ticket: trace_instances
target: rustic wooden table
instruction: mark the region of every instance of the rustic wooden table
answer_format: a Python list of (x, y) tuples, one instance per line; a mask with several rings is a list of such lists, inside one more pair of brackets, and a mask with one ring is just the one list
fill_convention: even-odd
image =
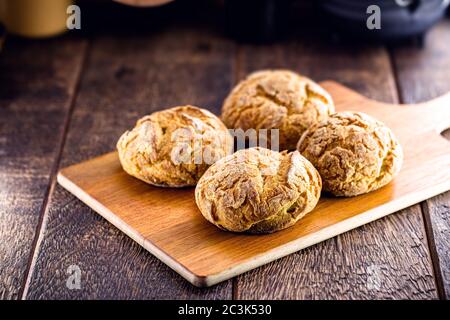
[[(222, 101), (232, 86), (250, 71), (263, 68), (290, 68), (320, 81), (327, 79), (336, 80), (374, 99), (389, 102), (416, 103), (436, 97), (450, 90), (450, 19), (443, 21), (428, 34), (425, 48), (407, 45), (393, 47), (336, 43), (305, 29), (300, 22), (291, 35), (271, 45), (238, 44), (224, 35), (213, 13), (198, 12), (196, 18), (171, 21), (155, 18), (155, 13), (131, 11), (132, 21), (126, 25), (117, 20), (101, 17), (96, 28), (83, 27), (83, 32), (38, 42), (8, 37), (0, 54), (0, 298), (55, 299), (107, 298), (168, 299), (442, 299), (450, 298), (450, 192), (439, 196), (210, 288), (195, 288), (55, 183), (55, 176), (59, 168), (114, 150), (117, 138), (141, 116), (161, 108), (188, 103), (206, 107), (219, 114)], [(70, 265), (77, 265), (81, 271), (81, 289), (69, 289), (66, 285)], [(139, 19), (147, 13), (155, 19)]]

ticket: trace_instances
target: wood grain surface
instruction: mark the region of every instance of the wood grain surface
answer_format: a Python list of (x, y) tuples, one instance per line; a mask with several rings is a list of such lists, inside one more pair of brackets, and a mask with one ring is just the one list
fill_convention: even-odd
[[(235, 290), (235, 298), (242, 299), (401, 299), (414, 297), (426, 299), (437, 298), (427, 243), (420, 206), (416, 205), (401, 212), (357, 229), (238, 277)], [(305, 36), (268, 47), (247, 46), (242, 49), (240, 62), (241, 70), (240, 78), (254, 70), (271, 67), (290, 68), (318, 80), (331, 79), (338, 79), (346, 85), (371, 98), (387, 102), (398, 102), (394, 76), (388, 53), (384, 48), (371, 45), (355, 47), (345, 43), (333, 43), (326, 39)]]
[[(66, 166), (114, 149), (118, 137), (140, 117), (161, 108), (171, 107), (181, 103), (203, 106), (217, 113), (223, 99), (231, 85), (233, 46), (225, 40), (208, 33), (199, 34), (196, 29), (188, 28), (182, 30), (169, 28), (156, 34), (140, 34), (134, 37), (125, 34), (121, 37), (104, 36), (94, 37), (86, 71), (83, 76), (62, 159), (62, 165)], [(58, 186), (51, 198), (32, 278), (27, 291), (27, 298), (34, 299), (42, 298), (137, 299), (230, 299), (232, 292), (232, 282), (226, 282), (208, 290), (201, 290), (192, 286), (106, 221)], [(66, 270), (71, 265), (78, 265), (82, 273), (82, 290), (69, 290), (65, 284), (67, 277)]]
[(244, 235), (221, 231), (204, 219), (196, 206), (192, 188), (176, 189), (152, 187), (126, 174), (122, 169), (116, 152), (112, 153), (63, 169), (58, 176), (58, 182), (85, 203), (196, 286), (210, 286), (239, 274), (387, 215), (450, 189), (450, 143), (440, 136), (437, 128), (450, 126), (450, 93), (436, 100), (420, 105), (403, 106), (384, 104), (369, 100), (334, 82), (326, 82), (321, 84), (333, 97), (337, 111), (358, 111), (368, 113), (381, 120), (395, 132), (403, 148), (405, 160), (401, 171), (397, 178), (388, 186), (365, 195), (349, 198), (322, 197), (315, 209), (292, 227), (277, 233), (261, 236)]
[[(10, 38), (0, 56), (0, 237), (0, 298), (6, 299), (19, 298), (25, 281), (33, 252), (36, 234), (40, 227), (40, 217), (48, 195), (50, 182), (57, 169), (55, 165), (63, 139), (63, 134), (81, 65), (85, 42), (75, 39), (68, 39), (60, 41), (49, 40), (38, 43)], [(81, 55), (72, 55), (78, 51)]]
[[(407, 103), (415, 103), (434, 98), (450, 90), (450, 45), (450, 20), (445, 20), (431, 31), (426, 40), (426, 46), (422, 48), (400, 47), (392, 50), (398, 78), (399, 90), (402, 102)], [(434, 265), (437, 285), (441, 298), (450, 299), (450, 191), (428, 200), (422, 204), (429, 239), (429, 243)], [(450, 129), (442, 134), (450, 141)], [(446, 108), (450, 108), (450, 103)]]

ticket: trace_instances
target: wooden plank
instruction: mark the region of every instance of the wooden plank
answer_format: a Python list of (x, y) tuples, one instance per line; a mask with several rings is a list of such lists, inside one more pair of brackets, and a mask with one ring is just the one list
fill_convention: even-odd
[(48, 192), (50, 181), (57, 171), (54, 165), (57, 160), (63, 139), (63, 135), (82, 62), (86, 43), (80, 39), (68, 38), (35, 42), (10, 38), (0, 54), (0, 118), (0, 299), (18, 299), (24, 283), (35, 242), (35, 235), (40, 226), (40, 217)]
[(337, 111), (349, 110), (370, 113), (388, 125), (396, 134), (404, 150), (405, 160), (400, 174), (386, 187), (358, 197), (341, 198), (322, 196), (316, 208), (292, 227), (277, 233), (258, 236), (223, 232), (205, 220), (199, 211), (195, 202), (193, 188), (160, 188), (151, 186), (126, 174), (120, 164), (117, 151), (62, 169), (58, 175), (58, 182), (85, 203), (135, 241), (196, 286), (210, 286), (244, 272), (382, 217), (450, 189), (450, 149), (435, 129), (441, 125), (441, 119), (446, 119), (450, 126), (450, 92), (442, 98), (420, 105), (403, 106), (384, 104), (369, 100), (334, 82), (321, 83), (335, 100)]
[[(115, 149), (116, 141), (125, 130), (133, 126), (138, 118), (159, 109), (182, 104), (193, 104), (208, 108), (218, 113), (221, 102), (231, 85), (233, 46), (223, 39), (199, 32), (193, 27), (180, 28), (169, 27), (156, 33), (142, 33), (137, 36), (100, 36), (94, 38), (87, 70), (83, 77), (62, 160), (63, 167)], [(232, 281), (227, 282), (207, 290), (195, 288), (105, 220), (101, 218), (62, 188), (57, 187), (51, 199), (32, 278), (30, 282), (27, 298), (92, 298), (118, 299), (122, 298), (161, 299), (232, 298)], [(81, 270), (81, 290), (69, 290), (66, 285), (67, 276), (66, 271), (70, 265), (77, 265)]]
[(6, 31), (3, 25), (0, 24), (0, 54), (2, 51), (3, 47), (6, 40)]
[[(411, 298), (432, 299), (437, 297), (420, 207), (415, 205), (398, 213), (357, 229), (238, 277), (235, 286), (235, 297), (239, 299), (405, 299)], [(332, 79), (337, 80), (374, 99), (387, 102), (397, 102), (397, 97), (388, 54), (383, 48), (371, 47), (356, 47), (333, 43), (327, 43), (326, 39), (321, 39), (311, 35), (297, 39), (287, 40), (283, 43), (266, 47), (248, 46), (242, 50), (239, 77), (243, 77), (246, 73), (263, 68), (289, 68), (318, 80)]]
[[(440, 95), (450, 90), (450, 46), (450, 20), (446, 19), (430, 32), (426, 40), (425, 48), (406, 47), (394, 49), (393, 54), (402, 101), (406, 103), (412, 103), (426, 100)], [(424, 213), (431, 249), (435, 270), (437, 282), (441, 298), (450, 299), (450, 191), (423, 203)], [(450, 141), (450, 129), (443, 134)]]

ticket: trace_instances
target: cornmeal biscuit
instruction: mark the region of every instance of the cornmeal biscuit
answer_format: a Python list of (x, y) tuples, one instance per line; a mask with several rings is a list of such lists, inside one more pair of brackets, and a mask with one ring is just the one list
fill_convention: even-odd
[(298, 151), (314, 165), (322, 177), (324, 191), (330, 192), (337, 196), (354, 196), (375, 190), (389, 183), (401, 168), (403, 157), (402, 149), (398, 141), (390, 129), (382, 123), (363, 113), (357, 112), (341, 112), (330, 116), (327, 120), (312, 126), (302, 136), (298, 144)]
[(124, 170), (129, 174), (152, 185), (167, 187), (181, 187), (194, 185), (210, 165), (219, 159), (231, 153), (234, 140), (220, 119), (208, 111), (192, 106), (182, 106), (154, 113), (138, 120), (136, 126), (130, 131), (125, 132), (120, 138), (117, 145), (120, 161)]
[(208, 169), (198, 182), (195, 192), (196, 202), (201, 212), (206, 219), (221, 229), (237, 232), (262, 233), (271, 233), (291, 226), (315, 207), (319, 199), (321, 191), (321, 177), (313, 165), (296, 151), (289, 153), (285, 151), (281, 153), (258, 147), (241, 150), (218, 161)]
[(307, 78), (286, 70), (268, 70), (252, 73), (235, 87), (226, 99), (222, 109), (222, 119), (227, 127), (246, 130), (251, 129), (279, 129), (279, 150), (295, 150), (298, 141), (302, 134), (308, 127), (317, 122), (325, 119), (334, 112), (334, 106), (330, 95), (319, 85)]

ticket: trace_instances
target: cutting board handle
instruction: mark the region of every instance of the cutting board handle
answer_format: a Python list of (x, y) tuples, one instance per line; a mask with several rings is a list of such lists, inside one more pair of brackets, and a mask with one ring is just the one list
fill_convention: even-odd
[(320, 83), (332, 96), (336, 105), (341, 110), (350, 110), (359, 109), (358, 105), (364, 104), (370, 107), (370, 114), (380, 120), (386, 118), (385, 115), (390, 115), (387, 117), (396, 119), (396, 123), (403, 128), (408, 128), (410, 132), (415, 130), (422, 131), (434, 131), (439, 134), (450, 127), (450, 92), (438, 98), (425, 102), (417, 104), (410, 104), (402, 105), (379, 102), (368, 98), (334, 81), (325, 81)]

